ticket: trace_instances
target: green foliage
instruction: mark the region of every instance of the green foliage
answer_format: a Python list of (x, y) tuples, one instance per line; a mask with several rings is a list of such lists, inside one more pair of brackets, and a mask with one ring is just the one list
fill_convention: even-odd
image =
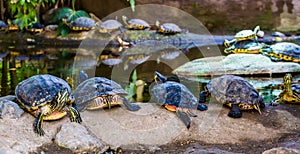
[(20, 29), (28, 28), (29, 27), (33, 24), (37, 22), (38, 22), (37, 14), (36, 9), (40, 4), (45, 3), (55, 3), (55, 0), (22, 0), (16, 1), (10, 0), (9, 6), (9, 10), (10, 8), (12, 14), (16, 19), (15, 23), (20, 23)]
[(51, 22), (54, 23), (59, 23), (58, 26), (58, 28), (56, 32), (56, 35), (67, 36), (71, 30), (70, 29), (66, 24), (62, 22), (62, 19), (66, 19), (66, 21), (71, 22), (75, 20), (76, 18), (81, 17), (89, 17), (88, 13), (82, 10), (77, 10), (77, 11), (73, 9), (69, 8), (61, 8), (56, 15), (52, 20)]
[(137, 80), (137, 74), (135, 69), (134, 71), (131, 78), (132, 78), (132, 80), (129, 84), (125, 89), (125, 91), (129, 94), (126, 96), (126, 100), (127, 99), (131, 102), (133, 101), (133, 97), (136, 93), (136, 88), (135, 84)]
[(131, 8), (134, 13), (135, 10), (135, 1), (133, 0), (126, 0), (129, 1)]

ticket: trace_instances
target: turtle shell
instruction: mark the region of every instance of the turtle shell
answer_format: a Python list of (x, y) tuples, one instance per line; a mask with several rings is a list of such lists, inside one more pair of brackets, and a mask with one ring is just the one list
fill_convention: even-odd
[(8, 28), (8, 25), (4, 22), (0, 20), (0, 30), (4, 30)]
[(164, 105), (166, 104), (171, 105), (173, 105), (177, 107), (188, 108), (195, 108), (196, 110), (198, 103), (197, 98), (192, 94), (186, 86), (177, 82), (172, 81), (168, 81), (166, 82), (157, 84), (152, 87), (150, 92), (151, 94), (151, 98), (153, 98), (155, 102), (160, 103)]
[(73, 21), (70, 24), (70, 28), (73, 30), (88, 30), (93, 29), (95, 24), (95, 20), (91, 18), (87, 17), (81, 17), (77, 18)]
[(150, 26), (146, 21), (145, 21), (141, 19), (132, 19), (128, 21), (128, 23), (127, 28), (130, 29), (139, 30), (143, 30), (151, 27)]
[(16, 97), (21, 106), (25, 107), (26, 108), (24, 109), (29, 108), (32, 110), (36, 110), (40, 107), (44, 106), (49, 103), (50, 103), (54, 100), (56, 96), (59, 91), (66, 88), (68, 91), (70, 95), (69, 99), (74, 102), (74, 98), (70, 87), (67, 82), (60, 78), (50, 75), (46, 74), (44, 75), (36, 75), (29, 78), (23, 81), (18, 84), (15, 90)]
[(177, 25), (173, 23), (165, 23), (161, 25), (160, 26), (158, 32), (166, 34), (170, 34), (181, 33), (182, 31), (182, 29)]
[(242, 40), (251, 39), (255, 37), (255, 33), (251, 30), (243, 30), (237, 33), (235, 33), (237, 34), (233, 37), (238, 40)]
[(107, 32), (105, 31), (109, 32), (117, 29), (123, 26), (119, 21), (110, 19), (111, 20), (107, 20), (98, 26), (99, 27), (101, 32), (104, 31), (102, 32)]
[(238, 104), (242, 103), (245, 104), (250, 104), (251, 105), (261, 103), (262, 99), (259, 95), (258, 91), (248, 82), (244, 79), (240, 77), (231, 75), (223, 75), (223, 76), (212, 79), (207, 85), (207, 89), (216, 100), (224, 104), (230, 105), (231, 104)]
[(126, 96), (127, 94), (125, 90), (117, 83), (113, 81), (103, 77), (94, 77), (86, 80), (79, 84), (76, 88), (74, 94), (76, 101), (76, 102), (79, 107), (86, 103), (87, 102), (101, 96), (114, 95)]

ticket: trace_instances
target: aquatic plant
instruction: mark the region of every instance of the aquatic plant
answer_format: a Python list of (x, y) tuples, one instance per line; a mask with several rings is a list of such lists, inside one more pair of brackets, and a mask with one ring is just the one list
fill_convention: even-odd
[(125, 91), (129, 94), (126, 96), (126, 100), (127, 99), (131, 102), (133, 101), (133, 97), (136, 93), (136, 88), (135, 84), (137, 80), (137, 75), (136, 70), (134, 70), (132, 75), (131, 78), (132, 80), (129, 84), (125, 89)]

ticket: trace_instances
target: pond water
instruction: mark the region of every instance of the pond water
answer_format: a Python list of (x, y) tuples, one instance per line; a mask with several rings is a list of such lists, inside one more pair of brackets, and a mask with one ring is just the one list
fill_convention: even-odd
[[(149, 95), (149, 88), (153, 80), (153, 74), (155, 70), (165, 75), (172, 75), (172, 70), (189, 61), (199, 58), (213, 56), (224, 55), (222, 47), (220, 47), (216, 50), (215, 46), (203, 46), (198, 48), (186, 49), (181, 49), (171, 46), (155, 44), (155, 47), (145, 46), (127, 48), (107, 47), (102, 50), (101, 48), (94, 49), (70, 48), (27, 48), (7, 47), (1, 50), (0, 54), (1, 58), (0, 71), (1, 85), (1, 96), (13, 94), (16, 86), (19, 82), (33, 75), (46, 73), (54, 75), (64, 79), (71, 77), (76, 81), (79, 71), (84, 70), (90, 77), (97, 76), (105, 77), (112, 79), (121, 84), (124, 89), (131, 82), (133, 70), (137, 71), (137, 79), (143, 80), (146, 83), (143, 94), (142, 102), (148, 102), (150, 98)], [(258, 89), (267, 102), (274, 98), (280, 91), (279, 84), (281, 86), (283, 74), (275, 76), (273, 75), (268, 76), (245, 78), (250, 82)], [(179, 77), (180, 82), (184, 84), (198, 97), (200, 92), (211, 78), (209, 77), (197, 77), (193, 78)], [(294, 81), (300, 81), (300, 75), (294, 74)], [(142, 49), (144, 54), (138, 54)]]

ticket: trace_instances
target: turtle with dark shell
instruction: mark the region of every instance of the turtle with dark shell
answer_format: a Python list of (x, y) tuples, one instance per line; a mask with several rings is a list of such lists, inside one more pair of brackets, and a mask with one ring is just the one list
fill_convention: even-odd
[(168, 81), (167, 78), (158, 72), (155, 72), (155, 80), (156, 84), (151, 87), (151, 98), (155, 100), (154, 101), (163, 105), (167, 110), (171, 111), (176, 112), (178, 116), (183, 122), (187, 128), (190, 128), (191, 121), (190, 116), (192, 117), (196, 117), (197, 115), (190, 110), (195, 109), (197, 109), (202, 111), (207, 110), (207, 106), (203, 104), (199, 104), (197, 99), (188, 88), (184, 85), (180, 83), (172, 81)]
[(47, 74), (42, 75), (36, 75), (29, 78), (23, 81), (18, 84), (15, 90), (16, 97), (16, 101), (20, 107), (31, 114), (36, 117), (36, 119), (33, 125), (34, 127), (34, 131), (40, 135), (44, 135), (44, 131), (42, 128), (42, 124), (44, 120), (55, 120), (60, 119), (69, 114), (71, 122), (76, 122), (80, 123), (82, 120), (76, 106), (74, 97), (68, 84), (63, 79)]
[(228, 116), (234, 118), (238, 118), (242, 117), (242, 110), (246, 110), (255, 109), (259, 111), (259, 113), (261, 113), (260, 108), (262, 108), (265, 106), (263, 100), (263, 99), (259, 94), (257, 90), (247, 81), (243, 78), (238, 76), (228, 75), (223, 75), (223, 76), (215, 78), (212, 79), (206, 86), (206, 90), (201, 92), (199, 102), (203, 103), (204, 102), (206, 101), (206, 97), (210, 95), (214, 98), (216, 99), (216, 101), (226, 105), (231, 108), (230, 113), (229, 111)]
[(87, 31), (93, 29), (94, 29), (95, 25), (95, 20), (91, 18), (87, 17), (79, 17), (77, 18), (73, 21), (69, 21), (66, 19), (65, 18), (61, 20), (68, 26), (69, 26), (70, 29), (74, 31)]
[(114, 81), (108, 79), (104, 77), (94, 77), (86, 80), (79, 84), (76, 88), (74, 93), (76, 101), (78, 105), (80, 111), (85, 110), (93, 110), (106, 108), (110, 108), (113, 106), (122, 105), (123, 103), (127, 110), (133, 111), (137, 111), (141, 107), (133, 103), (131, 103), (124, 97), (128, 94), (127, 93), (119, 84)]

